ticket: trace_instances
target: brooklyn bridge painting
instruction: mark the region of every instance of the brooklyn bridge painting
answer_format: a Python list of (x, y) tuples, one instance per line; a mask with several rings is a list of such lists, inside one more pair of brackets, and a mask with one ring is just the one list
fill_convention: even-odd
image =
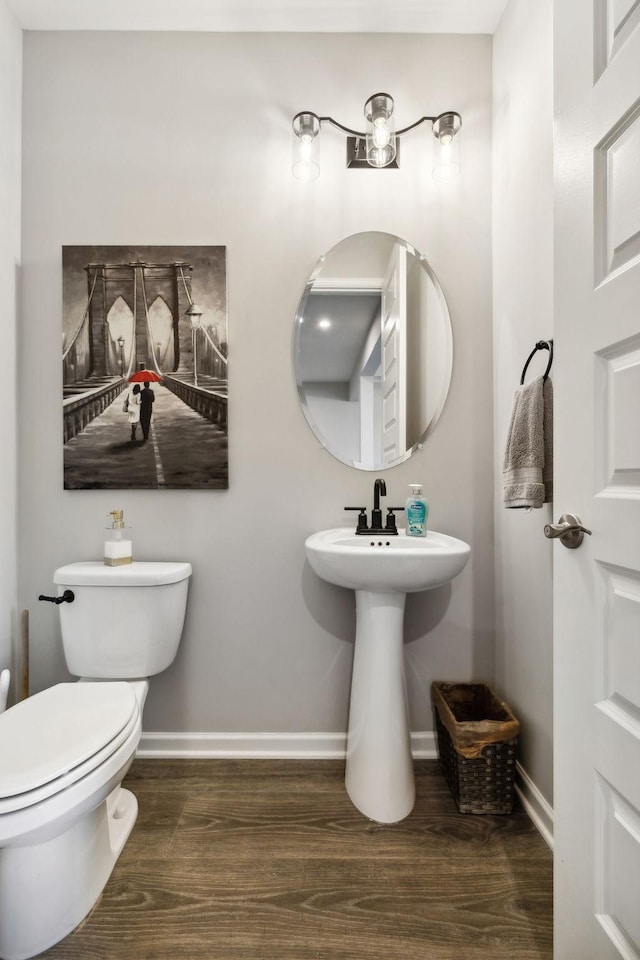
[(224, 489), (228, 487), (227, 400), (228, 335), (225, 246), (64, 246), (62, 256), (63, 280), (63, 387), (64, 489)]

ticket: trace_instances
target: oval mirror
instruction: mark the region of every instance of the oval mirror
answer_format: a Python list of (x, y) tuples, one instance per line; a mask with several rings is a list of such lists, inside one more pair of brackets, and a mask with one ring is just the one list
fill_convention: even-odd
[(308, 423), (322, 445), (344, 463), (365, 470), (378, 470), (401, 463), (420, 447), (434, 427), (444, 407), (451, 378), (453, 353), (451, 324), (448, 307), (437, 279), (423, 256), (404, 240), (386, 233), (366, 231), (341, 241), (320, 259), (308, 282), (296, 316), (293, 340), (294, 371), (301, 405)]

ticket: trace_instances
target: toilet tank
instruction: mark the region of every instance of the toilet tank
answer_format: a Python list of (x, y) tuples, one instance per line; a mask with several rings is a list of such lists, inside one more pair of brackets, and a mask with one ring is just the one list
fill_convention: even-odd
[(78, 562), (58, 568), (53, 577), (59, 595), (71, 589), (75, 600), (58, 604), (65, 658), (69, 672), (77, 676), (95, 678), (128, 679), (151, 676), (166, 669), (175, 659), (183, 629), (191, 565), (185, 562), (136, 562), (111, 568), (100, 562)]

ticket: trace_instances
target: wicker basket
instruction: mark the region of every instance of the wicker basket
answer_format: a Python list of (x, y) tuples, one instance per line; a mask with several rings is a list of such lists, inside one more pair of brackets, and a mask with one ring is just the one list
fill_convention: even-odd
[(499, 700), (487, 685), (476, 683), (449, 683), (437, 682), (432, 685), (432, 699), (435, 714), (440, 766), (460, 812), (475, 814), (510, 814), (513, 809), (515, 764), (519, 729), (519, 723), (505, 703)]

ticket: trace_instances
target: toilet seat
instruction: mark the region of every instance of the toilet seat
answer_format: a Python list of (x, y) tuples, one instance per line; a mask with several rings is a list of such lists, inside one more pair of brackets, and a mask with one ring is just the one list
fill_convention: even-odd
[(58, 684), (18, 704), (0, 716), (1, 765), (0, 770), (0, 815), (26, 808), (63, 790), (95, 769), (112, 755), (130, 735), (139, 720), (139, 706), (133, 687), (127, 682), (94, 683), (88, 682)]

